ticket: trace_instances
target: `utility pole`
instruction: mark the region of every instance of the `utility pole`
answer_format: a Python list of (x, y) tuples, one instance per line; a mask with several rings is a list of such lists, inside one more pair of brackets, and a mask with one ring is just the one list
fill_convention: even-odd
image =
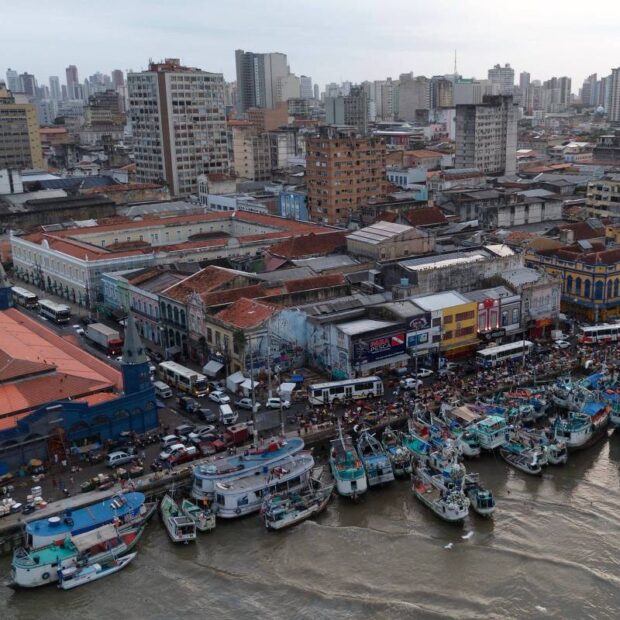
[(272, 386), (271, 363), (271, 345), (270, 322), (269, 318), (267, 325), (267, 361), (268, 383), (268, 397), (270, 398), (273, 396), (272, 391)]
[(253, 375), (254, 368), (253, 359), (253, 347), (251, 346), (252, 342), (251, 337), (248, 342), (250, 345), (250, 370), (251, 392), (252, 413), (253, 435), (253, 442), (255, 446), (258, 446), (258, 436), (256, 416), (255, 395), (255, 383)]

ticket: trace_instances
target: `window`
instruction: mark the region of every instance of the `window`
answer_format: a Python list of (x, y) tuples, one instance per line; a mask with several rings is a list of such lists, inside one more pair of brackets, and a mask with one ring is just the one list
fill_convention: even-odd
[(443, 321), (444, 325), (449, 324), (451, 324), (453, 321), (453, 317), (452, 315), (448, 315), (443, 318)]
[(473, 311), (469, 311), (456, 314), (456, 321), (459, 322), (470, 319), (474, 319), (474, 311), (472, 310)]
[(507, 325), (508, 321), (508, 311), (502, 311), (501, 316), (501, 326), (504, 327)]
[(581, 295), (582, 281), (580, 277), (577, 277), (575, 281), (575, 294), (577, 295)]
[(445, 331), (443, 335), (443, 340), (447, 340), (452, 339), (453, 335), (453, 332), (451, 331)]
[(213, 333), (211, 328), (207, 328), (207, 340), (210, 344), (212, 341)]
[(486, 315), (487, 314), (483, 313), (479, 315), (479, 322), (478, 327), (479, 331), (484, 331), (486, 328)]
[(584, 289), (584, 296), (587, 298), (589, 298), (591, 293), (591, 284), (590, 280), (586, 280), (585, 282)]
[(514, 308), (512, 311), (512, 323), (514, 324), (518, 324), (520, 319), (519, 314), (519, 308)]

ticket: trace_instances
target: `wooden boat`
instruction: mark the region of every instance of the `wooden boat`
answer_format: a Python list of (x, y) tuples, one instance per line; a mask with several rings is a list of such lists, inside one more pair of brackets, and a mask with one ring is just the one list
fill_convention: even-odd
[(331, 471), (336, 483), (337, 492), (341, 495), (355, 499), (360, 495), (367, 491), (368, 485), (365, 470), (363, 464), (354, 447), (350, 436), (343, 436), (342, 430), (339, 423), (339, 435), (337, 439), (331, 441), (331, 445), (329, 461)]
[(184, 514), (195, 522), (196, 528), (200, 531), (210, 531), (216, 527), (216, 518), (213, 512), (208, 509), (203, 509), (188, 499), (183, 499), (181, 503), (181, 510)]
[(382, 445), (389, 457), (396, 477), (403, 477), (412, 473), (411, 456), (407, 450), (401, 445), (398, 433), (388, 426), (384, 429), (382, 437)]
[(333, 484), (316, 488), (311, 484), (303, 490), (281, 494), (271, 495), (264, 500), (261, 510), (261, 514), (266, 528), (273, 530), (280, 530), (297, 524), (309, 518), (320, 514), (326, 507), (331, 497), (334, 488)]
[(439, 517), (447, 522), (460, 523), (467, 517), (469, 510), (469, 500), (461, 490), (455, 488), (444, 480), (442, 474), (433, 474), (429, 468), (420, 467), (414, 476), (412, 490), (416, 497)]
[(360, 434), (357, 443), (357, 449), (364, 466), (369, 486), (381, 485), (394, 480), (394, 474), (390, 459), (380, 443), (369, 430), (363, 430)]
[(538, 450), (527, 448), (520, 444), (513, 441), (508, 441), (499, 450), (500, 454), (510, 465), (523, 472), (532, 475), (541, 475), (541, 470), (540, 453)]
[(99, 579), (120, 571), (134, 559), (137, 553), (132, 553), (105, 564), (96, 563), (81, 567), (75, 567), (63, 568), (58, 571), (59, 579), (58, 587), (64, 590), (68, 590)]
[(195, 521), (182, 513), (179, 507), (176, 503), (167, 493), (163, 498), (160, 505), (160, 514), (165, 527), (171, 540), (176, 543), (187, 543), (196, 539), (196, 526)]
[(475, 473), (469, 473), (465, 477), (464, 491), (470, 501), (470, 505), (473, 510), (482, 516), (491, 516), (495, 509), (495, 501), (491, 491), (482, 486), (479, 480), (479, 474)]

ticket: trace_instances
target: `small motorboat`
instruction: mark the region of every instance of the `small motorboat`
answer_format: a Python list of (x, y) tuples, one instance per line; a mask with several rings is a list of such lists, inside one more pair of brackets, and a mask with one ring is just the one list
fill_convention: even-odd
[(210, 531), (216, 527), (216, 519), (215, 515), (211, 510), (202, 508), (188, 499), (183, 499), (181, 506), (182, 513), (194, 521), (196, 528), (200, 531)]
[(495, 509), (495, 501), (492, 492), (483, 487), (479, 480), (479, 474), (475, 473), (471, 473), (465, 475), (464, 491), (470, 501), (470, 505), (473, 510), (482, 516), (491, 516)]
[(508, 442), (499, 449), (500, 454), (510, 465), (523, 472), (532, 475), (540, 475), (542, 470), (538, 451), (525, 448), (513, 442)]
[(174, 542), (181, 542), (186, 544), (191, 541), (195, 541), (196, 537), (196, 524), (193, 519), (183, 514), (176, 502), (170, 496), (166, 494), (163, 498), (160, 505), (160, 514), (170, 538)]
[(334, 485), (332, 484), (317, 488), (310, 484), (306, 489), (280, 494), (271, 495), (264, 499), (261, 512), (266, 528), (273, 530), (280, 530), (297, 524), (313, 516), (320, 514), (326, 507), (333, 493)]
[(68, 590), (102, 578), (121, 570), (131, 562), (137, 554), (135, 552), (116, 559), (108, 563), (104, 564), (95, 563), (81, 567), (76, 566), (60, 569), (58, 573), (59, 582), (58, 587), (64, 590)]

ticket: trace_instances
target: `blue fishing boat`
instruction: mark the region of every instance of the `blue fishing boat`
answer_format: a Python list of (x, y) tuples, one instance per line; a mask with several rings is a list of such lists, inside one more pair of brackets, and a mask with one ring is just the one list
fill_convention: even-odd
[(394, 480), (394, 474), (390, 460), (380, 443), (369, 430), (363, 430), (360, 434), (357, 443), (357, 449), (364, 466), (369, 486), (373, 486), (387, 483)]
[(509, 424), (503, 416), (495, 415), (489, 415), (470, 427), (475, 431), (482, 449), (489, 450), (493, 450), (500, 447), (506, 441), (509, 430)]
[(262, 449), (246, 451), (244, 454), (214, 458), (206, 463), (196, 466), (193, 471), (193, 482), (191, 494), (193, 498), (199, 500), (212, 499), (217, 483), (223, 482), (246, 476), (254, 472), (261, 472), (265, 468), (270, 468), (282, 461), (301, 452), (304, 446), (303, 439), (295, 437), (271, 442)]
[(500, 448), (500, 454), (510, 465), (523, 472), (532, 475), (540, 475), (544, 464), (544, 457), (542, 453), (539, 449), (525, 446), (514, 438), (510, 437)]
[(122, 525), (143, 521), (149, 509), (145, 502), (145, 497), (143, 493), (131, 492), (113, 496), (95, 504), (78, 509), (66, 511), (59, 516), (31, 521), (25, 527), (25, 539), (24, 546), (28, 549), (35, 549), (47, 546), (54, 543), (62, 544), (67, 535), (78, 535), (111, 523)]
[(555, 438), (565, 442), (569, 450), (583, 449), (588, 447), (603, 437), (606, 432), (610, 414), (610, 409), (605, 402), (592, 401), (584, 403), (579, 411), (569, 411), (565, 416), (557, 418), (554, 425)]

